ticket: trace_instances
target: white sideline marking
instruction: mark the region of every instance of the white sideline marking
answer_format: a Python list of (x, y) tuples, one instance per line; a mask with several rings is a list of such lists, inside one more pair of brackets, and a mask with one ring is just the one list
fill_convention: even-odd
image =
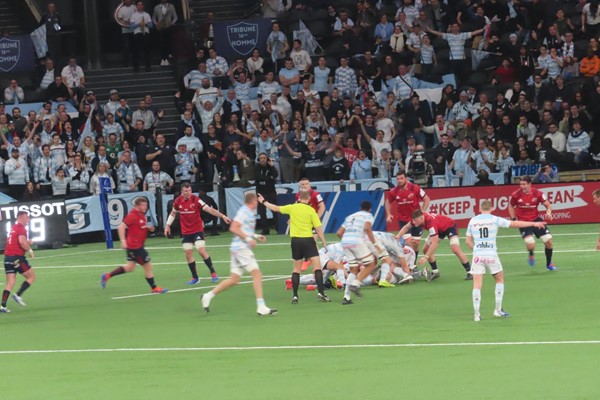
[[(103, 267), (101, 268), (112, 267), (118, 266), (119, 262), (115, 262), (117, 263), (105, 264), (77, 265), (67, 266), (46, 266), (34, 267), (37, 269), (67, 269), (90, 268)], [(276, 259), (260, 260), (256, 260), (260, 263), (275, 262), (287, 262), (291, 263), (293, 261), (289, 258), (285, 259)], [(184, 262), (152, 262), (152, 266), (163, 265), (184, 265)], [(224, 263), (229, 264), (231, 260), (213, 260), (213, 264), (220, 263)]]
[[(82, 252), (66, 253), (56, 254), (45, 256), (36, 257), (36, 259), (42, 259), (60, 257), (65, 257), (110, 251), (123, 251), (119, 248), (112, 249), (92, 250)], [(576, 236), (597, 235), (598, 232), (592, 232), (559, 233), (552, 233), (552, 237), (563, 236)], [(181, 246), (151, 246), (145, 248), (148, 250), (177, 249), (181, 249)], [(278, 242), (276, 243), (261, 243), (260, 246), (289, 246), (289, 242)], [(220, 248), (229, 247), (231, 244), (216, 244), (212, 245), (208, 244), (207, 248)], [(500, 235), (496, 238), (520, 238), (520, 235)], [(327, 242), (332, 244), (337, 242)], [(460, 237), (461, 239), (465, 239), (465, 237)], [(277, 235), (282, 237), (285, 235)]]
[[(60, 269), (101, 268), (112, 267), (116, 266), (118, 262), (110, 264), (98, 264), (84, 265), (40, 266), (36, 266), (35, 269)], [(554, 253), (572, 253), (595, 252), (597, 251), (594, 249), (569, 249), (565, 250), (554, 250)], [(292, 262), (291, 258), (286, 258), (284, 259), (267, 259), (257, 260), (258, 263), (281, 262)], [(153, 262), (153, 266), (162, 265), (172, 265), (183, 264), (183, 262)], [(522, 251), (504, 252), (499, 252), (498, 255), (526, 254), (526, 250), (524, 248)], [(452, 253), (441, 253), (436, 255), (436, 257), (449, 257), (455, 255)], [(229, 263), (229, 260), (213, 260), (213, 263)], [(465, 255), (472, 255), (472, 253), (466, 252)], [(32, 261), (35, 262), (37, 258)]]
[(568, 341), (528, 341), (506, 342), (467, 342), (445, 343), (406, 343), (384, 344), (358, 344), (336, 345), (308, 345), (286, 346), (243, 346), (221, 347), (190, 347), (186, 348), (182, 347), (162, 348), (107, 348), (85, 349), (59, 349), (37, 350), (4, 350), (0, 351), (0, 355), (41, 354), (72, 353), (104, 353), (127, 352), (159, 352), (172, 351), (191, 352), (238, 351), (301, 350), (343, 349), (406, 348), (426, 348), (449, 347), (471, 347), (494, 346), (532, 346), (555, 345), (596, 345), (600, 344), (600, 340), (572, 340)]
[[(164, 294), (177, 293), (191, 291), (215, 288), (218, 285), (213, 285), (209, 286), (196, 287), (188, 288), (171, 290)], [(150, 296), (156, 295), (156, 293), (151, 293), (145, 292), (147, 293), (123, 296), (113, 297), (110, 299), (114, 300), (118, 300), (134, 298)], [(261, 280), (264, 282), (276, 280), (280, 280), (289, 277), (289, 275), (283, 275), (274, 277)], [(245, 281), (239, 283), (239, 285), (248, 284), (254, 281)]]

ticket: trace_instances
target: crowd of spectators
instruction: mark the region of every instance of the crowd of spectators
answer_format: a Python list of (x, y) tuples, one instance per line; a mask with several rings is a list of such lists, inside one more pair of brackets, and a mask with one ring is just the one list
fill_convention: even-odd
[[(573, 3), (559, 1), (505, 2), (494, 0), (476, 3), (471, 0), (443, 3), (438, 0), (360, 1), (347, 9), (315, 2), (287, 0), (272, 18), (283, 18), (302, 13), (326, 15), (327, 34), (318, 36), (327, 53), (314, 57), (275, 20), (263, 53), (255, 49), (248, 58), (224, 59), (210, 44), (214, 43), (213, 15), (200, 29), (200, 44), (196, 54), (197, 66), (184, 75), (174, 101), (181, 115), (175, 137), (161, 134), (162, 111), (152, 104), (151, 93), (131, 107), (117, 88), (98, 96), (86, 88), (85, 73), (73, 58), (62, 69), (56, 69), (52, 58), (46, 58), (37, 85), (37, 95), (47, 100), (41, 109), (22, 116), (18, 105), (28, 101), (28, 95), (13, 78), (4, 91), (4, 103), (0, 104), (0, 162), (5, 175), (0, 178), (15, 199), (33, 195), (76, 196), (99, 192), (98, 177), (111, 177), (116, 192), (168, 189), (181, 182), (191, 182), (229, 186), (271, 186), (276, 182), (297, 182), (302, 176), (314, 181), (389, 178), (402, 169), (422, 184), (431, 184), (431, 175), (444, 175), (449, 168), (460, 180), (472, 171), (483, 185), (492, 173), (502, 173), (508, 184), (514, 166), (540, 165), (532, 174), (541, 182), (557, 181), (557, 170), (594, 168), (600, 160), (597, 126), (600, 122), (600, 45), (600, 12), (598, 1)], [(438, 85), (441, 96), (435, 103), (419, 95), (414, 86), (415, 78)], [(69, 101), (78, 109), (78, 117), (69, 116), (63, 105), (52, 111), (50, 101)], [(473, 70), (469, 56), (481, 58)], [(168, 47), (160, 57), (163, 66), (168, 52)], [(5, 103), (16, 106), (7, 115)], [(452, 83), (442, 83), (450, 73)]]

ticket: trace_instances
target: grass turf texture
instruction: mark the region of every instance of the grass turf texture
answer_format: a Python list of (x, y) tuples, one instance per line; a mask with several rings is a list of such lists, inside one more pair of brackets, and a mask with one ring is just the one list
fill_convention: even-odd
[[(444, 240), (438, 249), (441, 279), (430, 283), (421, 280), (412, 285), (390, 289), (366, 288), (353, 306), (341, 306), (342, 291), (328, 291), (333, 303), (317, 303), (315, 292), (300, 291), (300, 305), (290, 305), (291, 292), (284, 290), (284, 278), (291, 272), (289, 238), (269, 235), (269, 245), (259, 245), (255, 252), (264, 275), (273, 276), (264, 285), (267, 305), (279, 309), (279, 316), (257, 318), (251, 283), (236, 287), (214, 298), (209, 316), (202, 313), (199, 297), (206, 289), (131, 298), (113, 299), (149, 292), (141, 270), (111, 279), (105, 291), (98, 287), (99, 275), (124, 262), (124, 251), (104, 251), (102, 243), (36, 252), (37, 281), (24, 296), (29, 307), (23, 308), (10, 300), (11, 315), (0, 315), (0, 362), (11, 374), (0, 391), (5, 399), (140, 399), (152, 397), (183, 399), (207, 396), (216, 399), (304, 399), (315, 396), (330, 399), (396, 399), (400, 395), (407, 398), (480, 399), (597, 399), (600, 393), (596, 380), (600, 344), (497, 344), (501, 342), (600, 341), (600, 320), (598, 316), (598, 253), (593, 251), (597, 240), (597, 225), (551, 226), (555, 239), (555, 262), (560, 271), (546, 272), (543, 245), (538, 241), (535, 268), (527, 266), (527, 254), (516, 230), (502, 230), (499, 246), (506, 275), (505, 310), (511, 313), (510, 319), (493, 319), (493, 280), (486, 275), (482, 298), (482, 323), (472, 322), (471, 282), (464, 282), (464, 271)], [(148, 243), (158, 285), (172, 289), (186, 289), (189, 272), (178, 240), (149, 239)], [(208, 238), (208, 249), (221, 278), (228, 276), (230, 235)], [(310, 348), (319, 345), (349, 345), (464, 343), (492, 343), (484, 346), (395, 347), (379, 348)], [(9, 351), (54, 349), (154, 349), (146, 351), (14, 354)], [(201, 287), (212, 287), (206, 267), (197, 255), (198, 270), (204, 278)], [(309, 346), (298, 348), (246, 348), (264, 346)], [(211, 349), (221, 347), (240, 347), (245, 349)]]

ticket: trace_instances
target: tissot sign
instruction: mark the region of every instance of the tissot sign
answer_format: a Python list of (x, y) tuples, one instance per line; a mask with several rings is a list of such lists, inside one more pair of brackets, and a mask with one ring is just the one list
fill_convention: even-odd
[(0, 72), (10, 72), (31, 71), (34, 66), (34, 58), (33, 45), (31, 39), (28, 35), (20, 35), (16, 36), (4, 37), (0, 38)]
[(226, 58), (245, 57), (250, 55), (252, 51), (256, 48), (262, 53), (265, 51), (267, 38), (271, 31), (271, 21), (268, 19), (255, 19), (241, 22), (235, 21), (218, 22), (214, 24), (215, 47), (219, 55)]

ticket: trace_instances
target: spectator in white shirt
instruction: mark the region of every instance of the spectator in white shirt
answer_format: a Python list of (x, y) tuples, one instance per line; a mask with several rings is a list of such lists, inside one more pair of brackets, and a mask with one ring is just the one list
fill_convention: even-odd
[(293, 48), (290, 54), (290, 58), (292, 58), (294, 66), (300, 73), (301, 77), (302, 76), (310, 71), (311, 65), (311, 60), (310, 56), (307, 51), (302, 48), (302, 41), (296, 38), (293, 42)]
[(11, 157), (6, 162), (4, 166), (4, 173), (8, 176), (9, 191), (9, 195), (15, 199), (20, 199), (25, 189), (26, 183), (30, 181), (29, 174), (29, 170), (26, 159), (20, 157), (19, 149), (14, 147), (11, 151)]
[(73, 92), (73, 93), (76, 98), (77, 103), (82, 100), (84, 95), (85, 89), (85, 76), (82, 68), (78, 66), (75, 58), (70, 58), (68, 65), (63, 68), (61, 74), (63, 81)]
[(18, 84), (17, 80), (11, 79), (9, 86), (4, 90), (4, 100), (6, 104), (12, 104), (16, 105), (24, 101), (24, 92), (22, 88)]

